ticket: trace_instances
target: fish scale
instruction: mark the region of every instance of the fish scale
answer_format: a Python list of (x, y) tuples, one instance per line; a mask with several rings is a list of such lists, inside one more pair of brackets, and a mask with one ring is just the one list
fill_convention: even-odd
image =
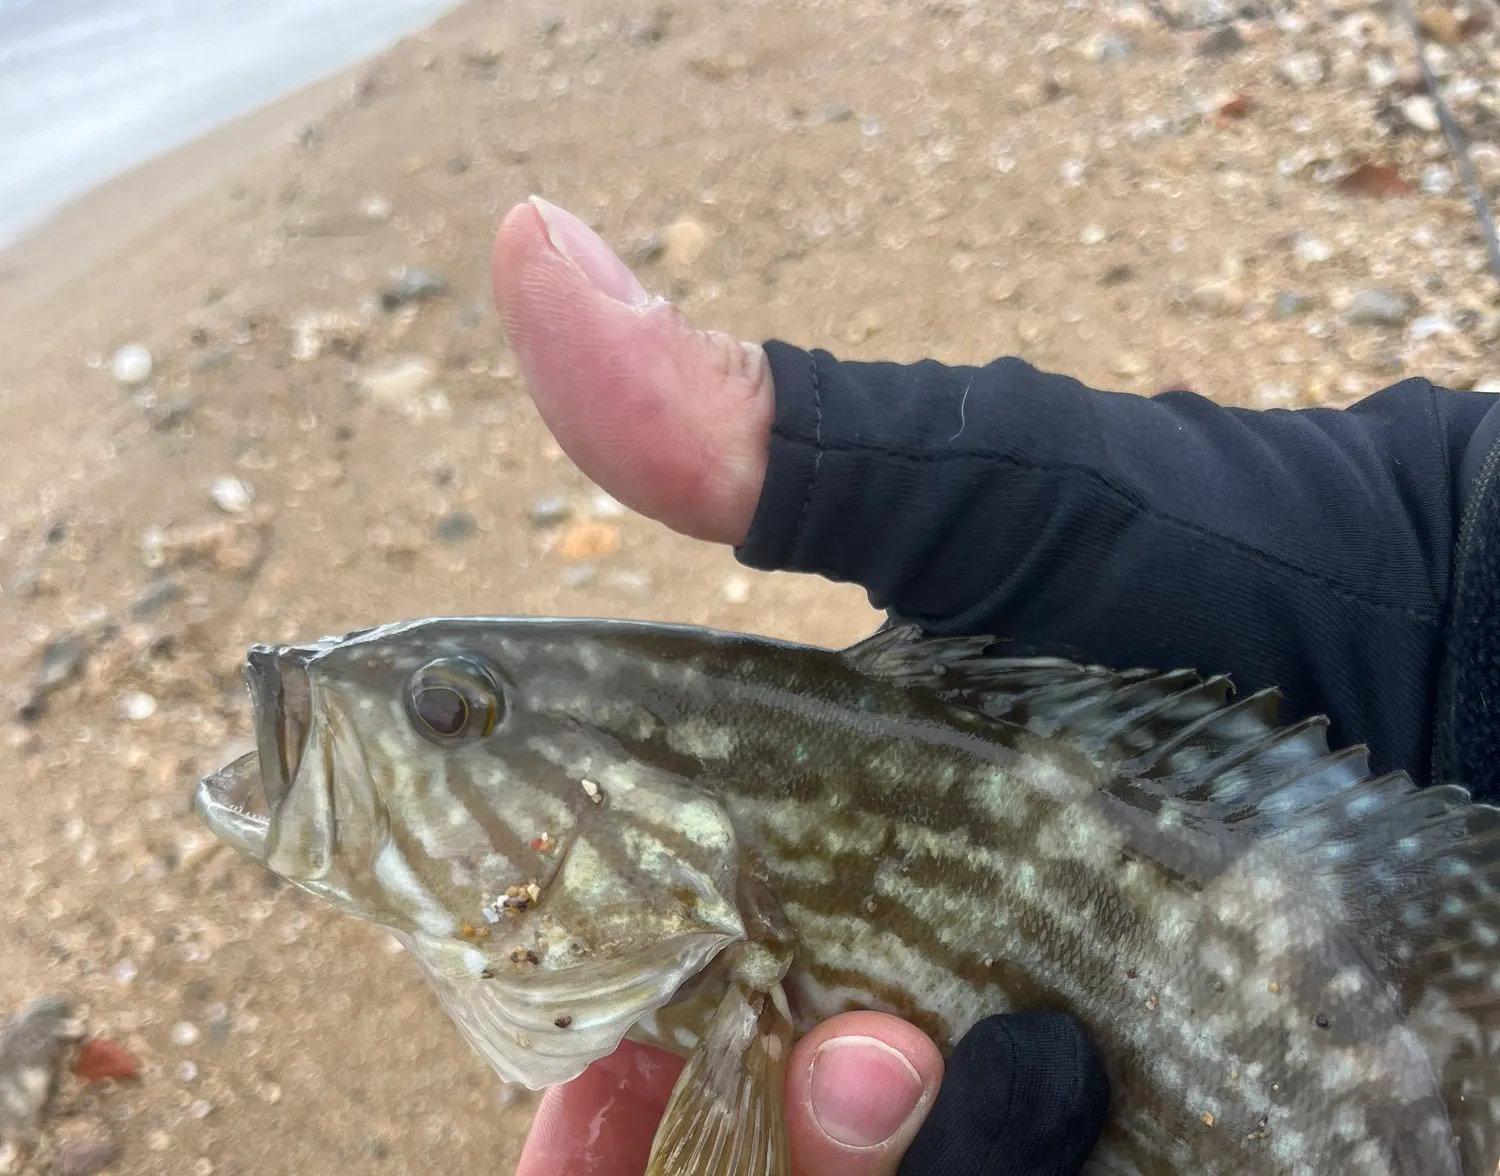
[[(780, 1098), (785, 1050), (818, 1020), (857, 1007), (907, 1016), (946, 1052), (982, 1017), (1043, 1008), (1075, 1016), (1094, 1041), (1111, 1080), (1112, 1108), (1094, 1160), (1119, 1176), (1323, 1176), (1494, 1176), (1500, 1148), (1500, 813), (1450, 784), (1419, 791), (1405, 775), (1371, 776), (1362, 748), (1330, 750), (1322, 718), (1278, 726), (1275, 690), (1236, 698), (1226, 677), (1008, 657), (992, 638), (935, 638), (895, 625), (842, 652), (684, 626), (539, 618), (437, 618), (382, 626), (300, 647), (257, 647), (246, 662), (259, 749), (199, 784), (198, 811), (221, 838), (343, 911), (385, 925), (405, 943), (462, 1035), (504, 1078), (538, 1088), (567, 1080), (627, 1039), (655, 1044), (688, 1058), (657, 1135), (649, 1176), (789, 1176)], [(458, 692), (427, 719), (418, 703), (424, 683)], [(270, 816), (250, 817), (246, 798), (259, 789)]]

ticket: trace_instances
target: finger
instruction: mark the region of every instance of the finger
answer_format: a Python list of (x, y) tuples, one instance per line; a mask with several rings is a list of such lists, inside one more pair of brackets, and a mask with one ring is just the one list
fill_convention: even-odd
[(797, 1044), (789, 1060), (786, 1079), (788, 1126), (795, 1176), (894, 1176), (905, 1150), (926, 1117), (942, 1081), (944, 1065), (937, 1047), (923, 1032), (907, 1022), (881, 1013), (853, 1012), (823, 1022)]
[(672, 305), (650, 298), (630, 271), (580, 219), (537, 198), (511, 210), (498, 231), (493, 254), (493, 286), (498, 309), (539, 413), (565, 452), (594, 482), (633, 509), (691, 537), (738, 545), (748, 532), (766, 472), (774, 399), (770, 370), (761, 348), (718, 333), (697, 331)]
[(614, 1054), (590, 1065), (577, 1079), (547, 1091), (535, 1116), (515, 1176), (642, 1176), (657, 1127), (684, 1060), (650, 1047), (625, 1042)]

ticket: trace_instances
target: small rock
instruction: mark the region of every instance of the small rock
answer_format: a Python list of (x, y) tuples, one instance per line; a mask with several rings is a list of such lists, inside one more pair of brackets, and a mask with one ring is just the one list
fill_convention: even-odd
[(1080, 236), (1081, 243), (1087, 246), (1094, 246), (1102, 243), (1108, 239), (1108, 232), (1103, 226), (1095, 225), (1090, 225), (1085, 227)]
[(1406, 120), (1413, 126), (1427, 133), (1434, 133), (1440, 130), (1441, 126), (1435, 104), (1430, 96), (1423, 94), (1411, 95), (1401, 103), (1400, 109)]
[(254, 502), (254, 490), (242, 479), (232, 476), (224, 476), (214, 480), (210, 488), (210, 495), (215, 504), (223, 511), (230, 514), (243, 514)]
[(196, 1064), (190, 1060), (185, 1060), (178, 1066), (178, 1077), (182, 1082), (189, 1083), (195, 1081), (198, 1076), (198, 1068)]
[(1227, 24), (1212, 32), (1199, 43), (1198, 52), (1205, 56), (1227, 56), (1235, 53), (1244, 48), (1246, 43), (1237, 26), (1233, 24)]
[(1330, 260), (1334, 254), (1333, 247), (1321, 239), (1300, 233), (1294, 246), (1294, 253), (1298, 261), (1304, 264), (1318, 264)]
[(563, 580), (565, 585), (570, 588), (580, 588), (591, 582), (597, 576), (597, 567), (592, 564), (573, 565), (563, 572)]
[(55, 639), (44, 647), (35, 683), (39, 692), (50, 693), (73, 678), (80, 668), (88, 653), (88, 644), (83, 637), (75, 634)]
[(0, 1022), (0, 1156), (7, 1152), (29, 1154), (38, 1141), (42, 1114), (56, 1089), (68, 1047), (80, 1039), (71, 1001), (63, 996), (42, 997)]
[(673, 264), (691, 265), (698, 259), (708, 242), (708, 233), (704, 226), (695, 220), (682, 219), (667, 227), (662, 234), (664, 259)]
[(1133, 54), (1133, 44), (1129, 39), (1115, 35), (1102, 34), (1090, 38), (1083, 44), (1083, 54), (1093, 61), (1103, 63), (1119, 62), (1127, 59)]
[(1455, 185), (1455, 177), (1450, 169), (1440, 164), (1433, 164), (1424, 171), (1421, 182), (1422, 190), (1429, 194), (1441, 196), (1449, 194)]
[(394, 283), (380, 293), (382, 309), (389, 312), (409, 303), (440, 297), (448, 292), (448, 283), (441, 275), (431, 270), (419, 268), (409, 268), (404, 270)]
[(721, 597), (728, 603), (737, 605), (746, 603), (749, 599), (751, 588), (750, 582), (745, 576), (736, 574), (727, 577), (721, 586)]
[(1423, 34), (1429, 39), (1445, 45), (1457, 45), (1465, 39), (1464, 23), (1451, 11), (1444, 8), (1431, 7), (1424, 10), (1418, 15), (1418, 24)]
[(471, 514), (461, 511), (455, 511), (445, 515), (437, 521), (434, 533), (441, 542), (457, 542), (475, 535), (478, 530), (477, 522)]
[(1500, 376), (1481, 378), (1473, 386), (1472, 391), (1495, 394), (1500, 394)]
[(530, 523), (536, 527), (544, 527), (555, 526), (568, 520), (573, 515), (573, 506), (566, 496), (554, 495), (539, 499), (533, 504), (530, 514)]
[(360, 210), (362, 216), (371, 221), (376, 222), (388, 221), (393, 216), (393, 207), (390, 201), (381, 195), (370, 195), (361, 203)]
[(117, 983), (124, 985), (128, 985), (133, 982), (138, 973), (137, 966), (129, 960), (118, 963), (114, 968), (112, 974)]
[(153, 373), (153, 360), (151, 354), (144, 346), (137, 344), (127, 344), (119, 349), (114, 355), (111, 366), (112, 374), (117, 381), (127, 386), (137, 386), (145, 383)]
[(92, 1136), (70, 1141), (61, 1146), (54, 1164), (54, 1170), (58, 1176), (93, 1176), (114, 1162), (119, 1157), (119, 1147), (112, 1139), (102, 1136)]
[(597, 519), (617, 519), (623, 517), (626, 513), (626, 509), (620, 502), (604, 491), (598, 490), (592, 495), (590, 503), (590, 514)]
[(431, 387), (437, 376), (436, 367), (424, 357), (408, 356), (394, 361), (363, 376), (360, 382), (361, 388), (369, 398), (387, 408), (405, 410), (416, 408), (419, 398)]
[(1289, 318), (1305, 312), (1313, 305), (1314, 300), (1304, 295), (1288, 292), (1284, 292), (1277, 295), (1273, 303), (1271, 311), (1273, 317), (1279, 319)]
[(633, 595), (644, 596), (649, 594), (651, 587), (651, 580), (646, 572), (636, 569), (619, 569), (605, 577), (604, 583), (607, 587)]
[(322, 354), (325, 349), (331, 348), (346, 354), (354, 353), (363, 340), (364, 324), (353, 316), (336, 312), (317, 312), (303, 315), (293, 324), (292, 356), (300, 362), (310, 362)]
[(1350, 324), (1388, 326), (1404, 324), (1413, 312), (1409, 299), (1399, 292), (1384, 290), (1366, 290), (1357, 294), (1346, 311), (1345, 318)]
[(148, 619), (163, 608), (184, 596), (180, 585), (169, 579), (161, 579), (155, 581), (139, 594), (128, 608), (131, 619), (139, 621)]
[(621, 542), (618, 528), (599, 523), (586, 523), (574, 526), (564, 533), (557, 547), (558, 554), (565, 560), (572, 562), (602, 559), (617, 552)]
[(1231, 279), (1221, 278), (1203, 282), (1192, 291), (1191, 300), (1194, 305), (1217, 315), (1229, 316), (1237, 314), (1243, 310), (1247, 300), (1246, 292), (1239, 284)]
[(138, 722), (147, 720), (156, 714), (158, 707), (157, 701), (152, 695), (138, 691), (131, 691), (121, 697), (119, 707), (121, 715), (128, 720)]
[(814, 126), (838, 123), (852, 119), (854, 115), (852, 108), (845, 102), (831, 102), (819, 107), (808, 119), (809, 124)]
[(1321, 55), (1313, 51), (1304, 51), (1288, 55), (1278, 66), (1278, 74), (1285, 80), (1297, 88), (1306, 89), (1313, 87), (1322, 81), (1325, 75), (1325, 65)]
[(202, 1035), (196, 1026), (188, 1022), (177, 1022), (171, 1030), (171, 1040), (176, 1045), (184, 1047), (192, 1046), (200, 1041)]
[(1430, 314), (1419, 317), (1412, 321), (1408, 329), (1409, 336), (1415, 340), (1420, 340), (1441, 334), (1446, 335), (1456, 333), (1458, 327), (1443, 314)]

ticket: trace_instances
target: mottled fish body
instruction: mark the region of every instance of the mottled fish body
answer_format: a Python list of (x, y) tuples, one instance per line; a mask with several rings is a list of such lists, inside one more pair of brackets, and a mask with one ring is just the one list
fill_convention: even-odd
[(198, 809), (216, 833), (288, 881), (392, 932), (408, 946), (461, 1032), (504, 1079), (537, 1088), (569, 1080), (630, 1037), (689, 1058), (655, 1141), (651, 1176), (788, 1176), (780, 1078), (789, 1044), (819, 1020), (852, 1008), (882, 1009), (913, 1020), (947, 1051), (975, 1021), (997, 1012), (1046, 1008), (1075, 1015), (1095, 1041), (1112, 1082), (1112, 1109), (1095, 1161), (1121, 1176), (1494, 1176), (1500, 1157), (1500, 815), (1453, 785), (1419, 790), (1404, 775), (1370, 776), (1362, 750), (1329, 751), (1320, 719), (1278, 727), (1274, 692), (1233, 699), (1225, 679), (999, 657), (992, 642), (889, 629), (843, 652), (687, 627), (601, 620), (443, 618), (390, 625), (296, 647), (256, 646), (247, 663), (259, 748), (200, 784)]

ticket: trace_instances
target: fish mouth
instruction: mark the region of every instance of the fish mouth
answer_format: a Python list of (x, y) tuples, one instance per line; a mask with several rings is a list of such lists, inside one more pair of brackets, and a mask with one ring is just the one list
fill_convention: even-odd
[(201, 780), (195, 795), (195, 808), (213, 833), (262, 865), (269, 857), (270, 819), (251, 812), (258, 791), (272, 817), (290, 791), (305, 754), (312, 722), (312, 697), (307, 665), (320, 649), (259, 644), (250, 648), (243, 673), (251, 698), (256, 748)]

